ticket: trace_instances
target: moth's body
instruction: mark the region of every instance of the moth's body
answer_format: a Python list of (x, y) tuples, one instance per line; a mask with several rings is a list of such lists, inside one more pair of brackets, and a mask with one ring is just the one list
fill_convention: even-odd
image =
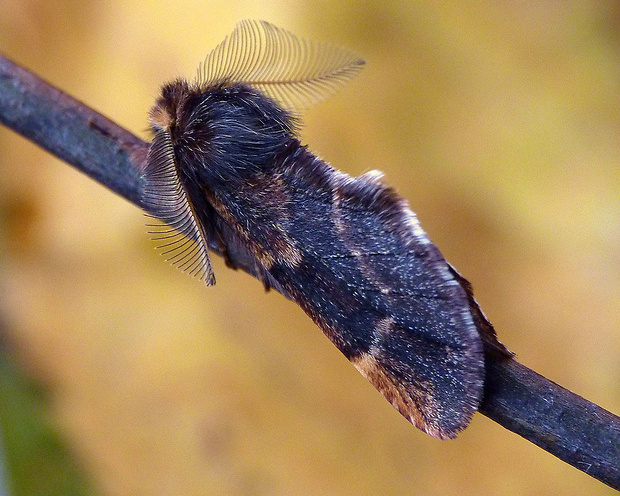
[[(263, 92), (243, 83), (219, 81), (214, 84), (192, 84), (179, 80), (165, 86), (150, 116), (156, 135), (151, 150), (149, 196), (145, 202), (164, 219), (195, 241), (214, 243), (225, 253), (228, 246), (242, 247), (255, 262), (257, 273), (267, 287), (276, 286), (300, 305), (350, 361), (365, 375), (404, 416), (424, 431), (438, 438), (452, 437), (466, 425), (481, 400), (484, 369), (482, 344), (463, 284), (419, 226), (413, 213), (396, 193), (379, 182), (380, 173), (372, 172), (355, 179), (330, 167), (301, 145), (296, 135), (296, 124), (290, 113)], [(157, 204), (157, 185), (171, 186), (167, 179), (156, 182), (150, 176), (178, 179), (178, 187)], [(213, 282), (206, 251), (198, 256), (203, 262), (206, 282)]]

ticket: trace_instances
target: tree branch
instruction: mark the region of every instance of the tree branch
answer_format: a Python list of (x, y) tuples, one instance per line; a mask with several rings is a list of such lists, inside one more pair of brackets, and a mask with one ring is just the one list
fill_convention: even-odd
[[(543, 377), (512, 359), (503, 357), (489, 351), (486, 355), (485, 395), (479, 411), (506, 428), (518, 434), (573, 466), (620, 491), (620, 418)], [(141, 175), (149, 145), (93, 110), (0, 55), (0, 122), (18, 132), (138, 206), (142, 207), (140, 200), (142, 184)], [(227, 254), (235, 265), (256, 277), (253, 263), (243, 251), (230, 246)], [(210, 243), (214, 251), (220, 254), (217, 245)]]

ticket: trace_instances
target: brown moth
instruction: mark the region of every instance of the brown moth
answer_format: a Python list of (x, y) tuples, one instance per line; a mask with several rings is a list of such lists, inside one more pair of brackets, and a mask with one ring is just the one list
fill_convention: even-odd
[(233, 247), (251, 259), (266, 288), (273, 287), (297, 302), (358, 370), (414, 425), (438, 439), (451, 438), (466, 426), (481, 402), (484, 373), (483, 340), (507, 354), (473, 299), (469, 284), (450, 266), (426, 235), (404, 199), (381, 181), (381, 173), (375, 170), (356, 178), (336, 170), (309, 151), (297, 138), (297, 111), (330, 95), (360, 71), (364, 63), (357, 55), (337, 47), (310, 42), (263, 21), (244, 21), (208, 55), (195, 82), (179, 79), (165, 85), (149, 116), (154, 135), (146, 166), (143, 202), (146, 209), (170, 225), (158, 234), (168, 261), (212, 285), (215, 281), (208, 254), (209, 245), (223, 252)]

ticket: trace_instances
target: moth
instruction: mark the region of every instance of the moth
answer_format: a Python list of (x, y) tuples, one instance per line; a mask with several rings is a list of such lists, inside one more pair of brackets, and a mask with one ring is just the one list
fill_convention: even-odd
[(425, 234), (406, 201), (381, 181), (382, 172), (372, 171), (354, 178), (329, 166), (298, 141), (299, 110), (325, 98), (358, 73), (365, 62), (351, 52), (330, 45), (310, 42), (264, 21), (244, 21), (207, 56), (194, 83), (180, 78), (165, 85), (149, 116), (154, 135), (144, 173), (143, 206), (166, 224), (156, 236), (168, 261), (212, 286), (215, 281), (208, 254), (210, 246), (225, 254), (233, 247), (251, 260), (266, 289), (273, 287), (297, 302), (348, 359), (406, 419), (430, 435), (440, 439), (451, 438), (467, 425), (482, 398), (484, 373), (484, 339), (503, 351), (490, 325), (476, 306), (469, 284), (447, 262)]

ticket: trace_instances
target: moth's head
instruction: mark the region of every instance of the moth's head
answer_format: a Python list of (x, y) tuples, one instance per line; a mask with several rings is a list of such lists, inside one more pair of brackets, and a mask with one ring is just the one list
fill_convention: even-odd
[(179, 119), (186, 102), (191, 92), (189, 85), (185, 80), (179, 79), (165, 85), (162, 89), (161, 95), (149, 112), (149, 121), (154, 132), (163, 131), (170, 133), (175, 126)]

